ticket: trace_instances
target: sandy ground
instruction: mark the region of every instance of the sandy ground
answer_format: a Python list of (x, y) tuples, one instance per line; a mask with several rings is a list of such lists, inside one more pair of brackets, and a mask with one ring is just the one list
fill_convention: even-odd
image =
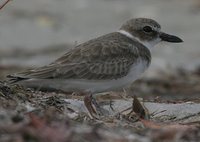
[[(97, 114), (93, 114), (88, 112), (83, 101), (84, 94), (70, 93), (48, 92), (35, 91), (31, 89), (26, 89), (18, 85), (10, 85), (5, 82), (0, 82), (0, 142), (25, 142), (29, 141), (38, 142), (72, 142), (87, 141), (110, 142), (131, 142), (129, 141), (138, 142), (199, 142), (200, 136), (200, 101), (199, 97), (200, 89), (200, 73), (198, 69), (196, 72), (189, 72), (181, 70), (176, 73), (170, 74), (162, 74), (162, 78), (158, 79), (145, 79), (137, 81), (134, 85), (133, 92), (108, 92), (96, 97), (96, 99), (101, 109), (96, 106)], [(142, 99), (139, 98), (140, 103), (134, 98), (133, 97), (135, 94), (144, 98)]]

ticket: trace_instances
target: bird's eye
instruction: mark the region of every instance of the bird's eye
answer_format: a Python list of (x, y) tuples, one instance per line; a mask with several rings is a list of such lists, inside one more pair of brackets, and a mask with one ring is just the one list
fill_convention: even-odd
[(147, 33), (149, 33), (153, 31), (153, 29), (149, 26), (145, 26), (144, 28), (143, 26), (143, 31)]

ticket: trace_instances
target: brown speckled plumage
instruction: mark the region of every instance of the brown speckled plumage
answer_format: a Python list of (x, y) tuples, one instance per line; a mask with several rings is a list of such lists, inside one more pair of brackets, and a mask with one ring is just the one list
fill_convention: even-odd
[(29, 70), (15, 75), (16, 77), (28, 79), (31, 78), (48, 79), (52, 78), (71, 79), (81, 79), (96, 80), (100, 80), (115, 79), (120, 78), (126, 75), (130, 69), (131, 65), (135, 63), (139, 59), (146, 60), (149, 65), (151, 59), (151, 55), (149, 50), (141, 44), (119, 33), (115, 32), (116, 33), (111, 33), (89, 41), (79, 45), (71, 50), (61, 57), (54, 62), (46, 66), (34, 69), (35, 70)]

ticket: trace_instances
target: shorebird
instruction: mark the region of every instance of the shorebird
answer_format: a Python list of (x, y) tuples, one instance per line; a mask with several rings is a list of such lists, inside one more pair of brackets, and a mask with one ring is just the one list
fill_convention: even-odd
[(53, 62), (45, 66), (29, 70), (23, 72), (8, 76), (13, 83), (18, 83), (24, 86), (34, 88), (46, 89), (61, 90), (65, 92), (89, 92), (93, 94), (107, 91), (111, 91), (116, 89), (123, 88), (132, 83), (139, 78), (142, 73), (149, 67), (151, 60), (151, 48), (160, 42), (163, 41), (176, 43), (183, 42), (183, 40), (176, 36), (165, 33), (161, 31), (161, 27), (155, 20), (144, 18), (138, 18), (129, 20), (123, 24), (119, 30), (93, 39), (78, 45)]

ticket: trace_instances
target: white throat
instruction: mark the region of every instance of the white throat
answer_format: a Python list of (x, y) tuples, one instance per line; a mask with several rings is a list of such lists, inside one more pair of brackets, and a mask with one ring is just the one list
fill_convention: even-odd
[(161, 40), (162, 39), (158, 38), (156, 40), (148, 42), (146, 41), (142, 41), (138, 38), (134, 36), (128, 32), (124, 30), (121, 30), (117, 31), (117, 32), (122, 34), (129, 38), (138, 42), (142, 44), (149, 49), (150, 49), (160, 42)]

